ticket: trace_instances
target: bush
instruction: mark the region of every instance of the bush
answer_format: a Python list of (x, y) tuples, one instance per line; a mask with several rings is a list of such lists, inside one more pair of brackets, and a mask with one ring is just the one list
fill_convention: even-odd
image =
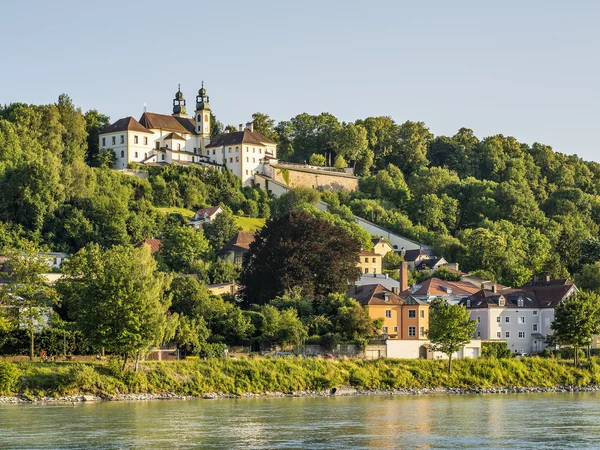
[(324, 166), (326, 162), (325, 156), (320, 154), (312, 154), (309, 160), (309, 164), (315, 166)]
[(509, 358), (513, 355), (506, 342), (482, 342), (482, 357), (490, 358), (493, 357), (499, 359), (505, 358)]
[(16, 365), (12, 363), (0, 361), (0, 395), (11, 395), (16, 394), (17, 388), (19, 384), (20, 378), (20, 371)]

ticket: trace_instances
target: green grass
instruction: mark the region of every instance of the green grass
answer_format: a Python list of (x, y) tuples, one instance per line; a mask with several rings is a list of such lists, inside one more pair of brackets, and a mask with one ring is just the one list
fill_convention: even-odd
[(433, 388), (437, 387), (460, 388), (523, 387), (549, 387), (563, 385), (583, 386), (600, 383), (600, 361), (596, 359), (577, 368), (568, 360), (534, 358), (455, 360), (452, 374), (447, 375), (447, 361), (382, 359), (369, 361), (353, 359), (332, 360), (287, 358), (283, 359), (258, 358), (240, 359), (217, 359), (169, 362), (144, 362), (139, 372), (121, 371), (119, 361), (91, 363), (44, 363), (34, 362), (10, 363), (0, 361), (0, 395), (53, 396), (84, 394), (107, 395), (134, 393), (173, 393), (181, 395), (201, 395), (214, 392), (225, 394), (263, 393), (277, 391), (287, 393), (303, 390), (328, 390), (341, 384), (363, 389)]
[(237, 225), (241, 227), (243, 231), (256, 231), (260, 229), (265, 226), (266, 220), (263, 218), (252, 218), (236, 216)]
[(182, 215), (186, 220), (191, 220), (195, 213), (196, 212), (185, 208), (173, 207), (158, 207), (160, 208), (156, 208), (165, 214), (174, 214), (178, 213)]

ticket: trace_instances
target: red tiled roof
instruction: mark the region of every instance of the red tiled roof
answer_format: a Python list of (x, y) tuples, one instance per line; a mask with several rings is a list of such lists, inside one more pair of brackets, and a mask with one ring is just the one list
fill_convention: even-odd
[[(400, 294), (404, 297), (404, 294), (436, 296), (453, 295), (471, 295), (476, 293), (479, 289), (469, 283), (461, 282), (447, 281), (432, 277), (415, 286), (416, 290), (410, 289)], [(451, 289), (451, 293), (447, 291)]]
[(206, 147), (216, 147), (232, 145), (247, 144), (261, 145), (268, 144), (274, 144), (275, 142), (258, 131), (251, 131), (245, 128), (243, 131), (221, 134), (214, 137)]
[(228, 253), (232, 251), (236, 252), (245, 252), (249, 250), (249, 246), (254, 240), (254, 232), (246, 231), (239, 231), (224, 247), (217, 252), (218, 254)]
[(136, 244), (135, 247), (141, 247), (144, 245), (149, 245), (151, 253), (154, 253), (160, 250), (161, 243), (161, 239), (146, 239)]
[(129, 116), (118, 120), (112, 124), (105, 127), (100, 133), (101, 134), (130, 130), (131, 131), (137, 131), (143, 133), (152, 133), (131, 116)]
[(138, 122), (147, 129), (159, 129), (179, 133), (183, 133), (196, 134), (195, 129), (195, 121), (189, 118), (146, 112), (145, 111)]
[(195, 214), (199, 217), (205, 216), (204, 215), (205, 213), (209, 215), (207, 216), (211, 216), (221, 208), (220, 206), (212, 206), (214, 207), (210, 207), (197, 210)]
[[(402, 305), (404, 301), (399, 295), (394, 293), (383, 286), (379, 284), (375, 284), (371, 285), (356, 286), (356, 287), (347, 292), (348, 297), (355, 299), (363, 306), (374, 305)], [(384, 301), (387, 294), (389, 301)]]
[(381, 255), (374, 252), (362, 251), (360, 251), (359, 254), (361, 256), (378, 256), (380, 257)]

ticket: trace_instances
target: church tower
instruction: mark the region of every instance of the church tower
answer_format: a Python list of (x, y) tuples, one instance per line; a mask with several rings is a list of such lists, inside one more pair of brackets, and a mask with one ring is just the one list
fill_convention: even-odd
[(180, 85), (178, 85), (178, 90), (173, 101), (173, 116), (178, 117), (186, 117), (186, 101), (184, 98), (183, 94), (180, 89)]
[(195, 113), (196, 131), (201, 139), (202, 154), (205, 154), (205, 148), (210, 141), (211, 124), (210, 119), (211, 112), (208, 97), (202, 81), (202, 86), (196, 97), (196, 109)]

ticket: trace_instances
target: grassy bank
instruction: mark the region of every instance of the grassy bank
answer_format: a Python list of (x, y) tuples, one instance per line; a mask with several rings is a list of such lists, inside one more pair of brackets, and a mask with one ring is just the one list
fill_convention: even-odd
[(418, 360), (378, 360), (266, 359), (223, 359), (171, 362), (150, 362), (142, 364), (140, 372), (121, 371), (117, 362), (99, 363), (14, 363), (0, 362), (0, 395), (57, 396), (84, 394), (105, 395), (146, 393), (150, 394), (169, 393), (198, 396), (208, 393), (234, 394), (276, 392), (291, 393), (295, 391), (327, 390), (337, 386), (346, 385), (359, 389), (383, 389), (453, 387), (459, 388), (524, 387), (549, 387), (563, 385), (583, 386), (600, 383), (600, 360), (594, 359), (590, 364), (575, 368), (571, 362), (552, 359), (532, 358), (498, 360), (494, 359), (464, 360), (456, 361), (451, 376), (446, 373), (447, 362)]

